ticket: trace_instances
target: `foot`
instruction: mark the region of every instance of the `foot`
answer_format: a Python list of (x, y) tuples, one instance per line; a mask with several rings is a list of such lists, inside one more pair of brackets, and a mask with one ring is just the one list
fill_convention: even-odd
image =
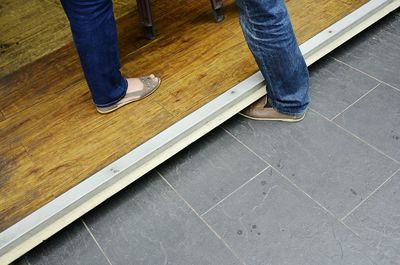
[(141, 79), (146, 78), (148, 78), (153, 82), (157, 83), (160, 80), (152, 74), (146, 77), (134, 78), (127, 78), (128, 86), (126, 93), (127, 94), (134, 92), (143, 91), (144, 85), (144, 84)]
[(255, 120), (275, 121), (296, 122), (300, 121), (304, 119), (305, 115), (297, 116), (293, 116), (281, 113), (277, 111), (271, 107), (267, 106), (267, 100), (265, 96), (264, 96), (240, 112), (239, 114), (247, 118)]
[(142, 99), (148, 96), (154, 92), (159, 86), (161, 81), (160, 78), (156, 77), (153, 75), (148, 75), (150, 76), (135, 78), (127, 78), (128, 86), (125, 96), (121, 100), (114, 104), (110, 106), (106, 107), (96, 107), (97, 111), (102, 114), (109, 113), (129, 103), (137, 101)]

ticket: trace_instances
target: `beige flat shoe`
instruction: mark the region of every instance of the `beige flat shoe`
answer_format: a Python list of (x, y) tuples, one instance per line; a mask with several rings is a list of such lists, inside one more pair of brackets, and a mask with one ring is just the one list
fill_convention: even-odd
[(304, 119), (305, 115), (299, 116), (293, 116), (281, 113), (277, 111), (271, 107), (266, 107), (266, 97), (263, 97), (258, 100), (240, 112), (239, 114), (247, 118), (255, 120), (266, 121), (275, 121), (294, 122), (298, 122)]
[(158, 78), (153, 78), (149, 76), (145, 76), (147, 77), (141, 77), (137, 78), (143, 83), (143, 90), (127, 93), (126, 93), (125, 97), (116, 103), (110, 106), (104, 107), (96, 107), (97, 111), (102, 114), (104, 114), (112, 112), (123, 106), (133, 102), (138, 101), (145, 98), (150, 95), (159, 87), (161, 83), (161, 79), (157, 77)]

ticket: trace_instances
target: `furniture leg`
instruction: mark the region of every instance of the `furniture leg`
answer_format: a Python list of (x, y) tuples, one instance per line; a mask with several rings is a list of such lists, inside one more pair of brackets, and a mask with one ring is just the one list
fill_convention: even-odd
[(222, 0), (210, 0), (213, 10), (214, 14), (214, 18), (216, 22), (222, 22), (224, 19), (224, 14), (223, 9)]
[(144, 34), (147, 39), (155, 39), (155, 33), (153, 24), (153, 20), (150, 0), (136, 0), (137, 4), (137, 7), (140, 15), (141, 21), (144, 27)]

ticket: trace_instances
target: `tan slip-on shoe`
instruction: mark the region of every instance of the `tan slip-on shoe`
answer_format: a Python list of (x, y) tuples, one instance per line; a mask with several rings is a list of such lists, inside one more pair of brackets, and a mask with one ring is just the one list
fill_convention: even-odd
[(125, 105), (145, 98), (150, 95), (159, 87), (161, 83), (161, 79), (157, 77), (158, 78), (152, 78), (151, 76), (147, 76), (145, 77), (141, 77), (137, 78), (143, 83), (143, 90), (127, 93), (126, 93), (125, 97), (116, 103), (110, 106), (104, 107), (96, 107), (97, 111), (102, 114), (104, 114), (112, 112)]
[(266, 121), (275, 121), (294, 122), (298, 122), (304, 119), (305, 115), (299, 116), (293, 116), (281, 113), (277, 111), (271, 107), (266, 107), (266, 97), (264, 96), (240, 112), (239, 114), (247, 118), (255, 120)]

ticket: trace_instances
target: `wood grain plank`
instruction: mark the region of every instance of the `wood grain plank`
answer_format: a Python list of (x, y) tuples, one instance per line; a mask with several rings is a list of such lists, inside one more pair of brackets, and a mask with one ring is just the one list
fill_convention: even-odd
[(242, 41), (230, 32), (214, 23), (212, 27), (200, 25), (195, 27), (185, 26), (178, 34), (161, 37), (157, 42), (153, 43), (136, 53), (132, 54), (124, 59), (125, 63), (121, 70), (127, 75), (132, 77), (135, 73), (144, 74), (139, 68), (137, 73), (137, 64), (142, 69), (152, 69), (163, 78), (164, 82), (172, 78), (176, 80), (188, 74), (187, 70), (193, 71), (197, 66), (202, 64), (207, 59), (217, 55)]
[(0, 42), (4, 45), (0, 55), (0, 76), (3, 76), (14, 71), (25, 64), (35, 60), (48, 53), (63, 46), (67, 43), (71, 41), (67, 20), (61, 8), (55, 4), (46, 1), (30, 0), (4, 0), (0, 6), (0, 27), (1, 31), (0, 36)]
[(240, 26), (239, 19), (239, 10), (236, 4), (236, 0), (232, 0), (226, 1), (226, 0), (222, 3), (224, 3), (224, 10), (225, 18), (223, 23), (227, 24), (226, 28), (235, 34), (243, 38), (244, 41), (244, 39), (243, 34)]
[[(207, 65), (210, 65), (210, 67), (215, 67), (221, 71), (225, 72), (235, 83), (239, 83), (251, 75), (258, 71), (258, 67), (247, 45), (243, 39), (243, 41), (231, 47), (228, 52), (221, 56), (215, 57), (206, 62)], [(229, 69), (225, 68), (229, 66)]]
[(184, 117), (202, 106), (202, 102), (208, 102), (227, 90), (222, 88), (230, 88), (234, 86), (256, 72), (258, 67), (255, 61), (245, 43), (239, 43), (230, 47), (226, 50), (214, 56), (200, 60), (202, 63), (196, 66), (194, 70), (189, 74), (185, 75), (180, 79), (174, 79), (168, 80), (169, 84), (167, 85), (168, 89), (163, 90), (155, 100), (176, 116)]
[(10, 118), (21, 111), (36, 104), (59, 95), (59, 93), (67, 87), (83, 79), (83, 75), (75, 50), (72, 43), (32, 63), (21, 68), (17, 71), (0, 79), (0, 107), (6, 118)]
[[(0, 77), (7, 75), (36, 60), (70, 43), (72, 39), (68, 22), (59, 0), (4, 0), (0, 5)], [(184, 18), (195, 10), (198, 10), (205, 7), (204, 1), (182, 0), (174, 1), (152, 0), (152, 7), (157, 31), (160, 25), (158, 22), (163, 20), (164, 16), (169, 13), (171, 18)], [(140, 24), (136, 6), (136, 1), (132, 0), (113, 0), (114, 15), (117, 19), (130, 14), (131, 19), (127, 30), (133, 30), (143, 35), (143, 30)], [(209, 17), (211, 21), (212, 14), (210, 13)], [(129, 41), (133, 42), (134, 38)]]
[[(0, 5), (0, 41), (1, 45), (0, 54), (0, 77), (16, 71), (23, 66), (32, 62), (66, 45), (72, 41), (68, 20), (65, 15), (59, 0), (49, 0), (45, 1), (37, 0), (3, 0)], [(131, 12), (136, 11), (136, 1), (120, 0), (116, 0), (114, 3), (115, 16), (118, 18)]]
[[(0, 109), (7, 118), (17, 114), (21, 111), (34, 105), (50, 99), (56, 96), (63, 90), (70, 85), (83, 79), (83, 75), (78, 58), (73, 44), (71, 43), (39, 59), (0, 79)], [(136, 11), (123, 17), (117, 21), (118, 29), (120, 51), (122, 62), (126, 62), (125, 57), (152, 42), (144, 38), (142, 28), (139, 24), (139, 19)], [(167, 18), (171, 13), (173, 18), (180, 13), (204, 12), (207, 7), (201, 6), (198, 1), (191, 1), (179, 8), (175, 8), (176, 3), (169, 8), (169, 13), (165, 13), (164, 9), (168, 9), (167, 5), (154, 5), (154, 11), (158, 18), (156, 21), (156, 25), (159, 30), (158, 38), (156, 42), (165, 35), (169, 35), (177, 33), (181, 25), (192, 19), (192, 17), (183, 17), (178, 20), (172, 20)]]
[[(3, 145), (2, 143), (0, 153), (0, 185), (1, 189), (0, 196), (0, 231), (9, 225), (15, 223), (15, 216), (11, 213), (21, 211), (29, 211), (29, 204), (33, 202), (38, 195), (39, 190), (33, 189), (27, 189), (27, 186), (35, 186), (35, 183), (30, 182), (33, 181), (31, 176), (37, 176), (41, 173), (31, 160), (30, 157), (21, 144), (13, 144)], [(20, 190), (24, 190), (26, 192), (19, 193)]]
[(303, 43), (340, 19), (353, 11), (360, 6), (369, 1), (367, 0), (317, 0), (319, 1), (311, 0), (287, 0), (286, 2), (296, 36), (299, 43)]

